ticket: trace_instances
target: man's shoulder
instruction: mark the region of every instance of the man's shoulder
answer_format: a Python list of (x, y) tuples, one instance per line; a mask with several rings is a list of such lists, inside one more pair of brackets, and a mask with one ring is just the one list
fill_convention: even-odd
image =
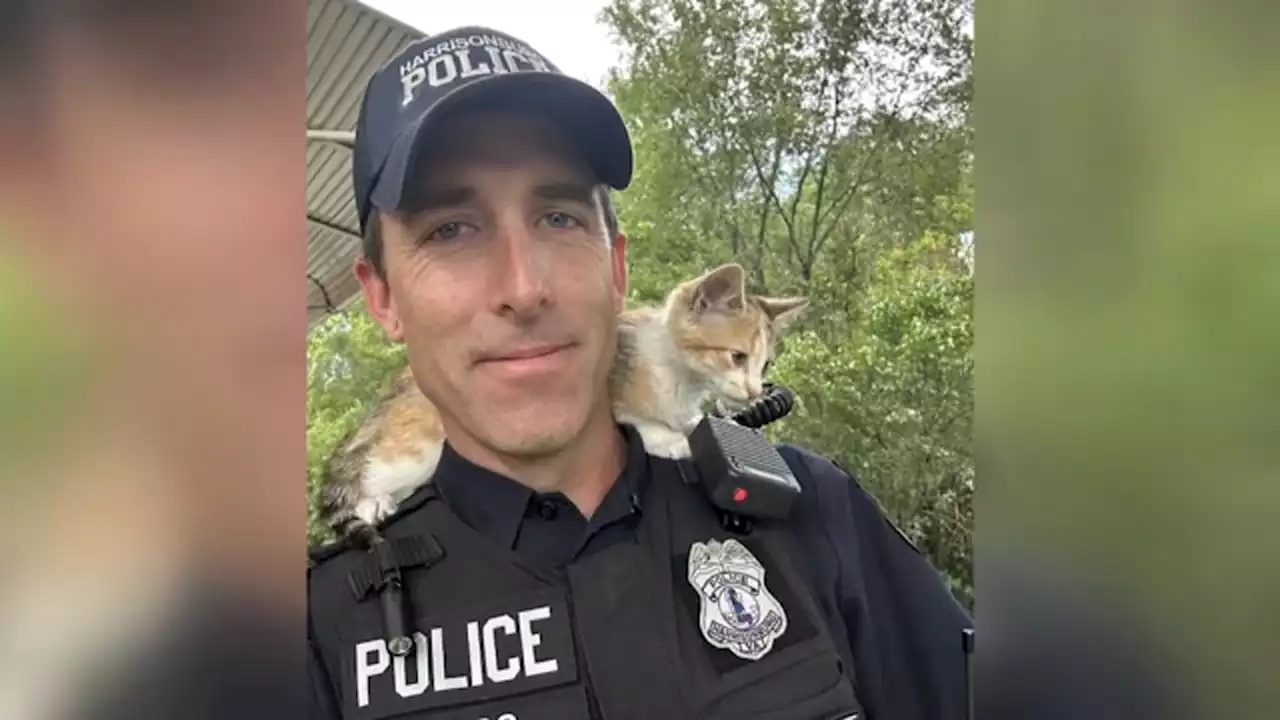
[[(808, 448), (783, 442), (775, 447), (795, 474), (807, 499), (801, 502), (798, 520), (802, 522), (821, 522), (836, 543), (843, 544), (857, 534), (865, 540), (887, 538), (904, 542), (912, 551), (919, 552), (918, 548), (894, 522), (880, 501), (860, 483), (855, 474), (842, 466), (836, 461)], [(880, 533), (880, 529), (889, 530), (890, 534)], [(865, 532), (873, 528), (876, 532)]]
[[(865, 494), (856, 477), (834, 460), (806, 447), (789, 443), (781, 443), (774, 446), (795, 475), (801, 486), (803, 494), (817, 501), (816, 505), (833, 509), (842, 509), (849, 505), (852, 498), (858, 494)], [(805, 503), (811, 506), (816, 503)]]
[[(308, 577), (315, 569), (328, 573), (332, 567), (341, 567), (348, 573), (356, 563), (367, 563), (369, 556), (366, 549), (355, 544), (351, 538), (330, 538), (325, 540), (308, 544)], [(403, 526), (396, 527), (397, 523), (403, 519), (418, 512), (424, 502), (434, 490), (428, 486), (403, 501), (396, 510), (379, 523), (378, 530), (388, 541), (403, 537), (406, 533)]]
[(318, 573), (323, 575), (349, 566), (355, 556), (360, 552), (346, 540), (339, 539), (326, 541), (308, 546), (307, 553), (307, 570), (309, 580)]

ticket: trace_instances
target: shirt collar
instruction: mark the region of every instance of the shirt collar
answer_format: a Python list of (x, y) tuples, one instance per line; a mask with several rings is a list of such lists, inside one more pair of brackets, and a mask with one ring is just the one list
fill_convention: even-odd
[[(533, 490), (513, 479), (475, 464), (459, 455), (446, 440), (433, 481), (441, 495), (457, 515), (472, 528), (492, 538), (506, 548), (512, 548), (529, 506), (539, 496)], [(630, 425), (617, 425), (627, 445), (625, 464), (622, 473), (603, 499), (597, 512), (591, 519), (591, 526), (596, 527), (613, 521), (640, 507), (642, 497), (648, 483), (648, 459), (638, 435)]]

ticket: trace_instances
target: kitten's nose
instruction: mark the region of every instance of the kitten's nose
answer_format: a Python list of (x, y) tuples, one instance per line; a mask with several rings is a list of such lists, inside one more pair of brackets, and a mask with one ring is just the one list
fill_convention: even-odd
[(748, 381), (747, 386), (748, 396), (751, 398), (759, 397), (763, 393), (762, 382), (757, 380)]

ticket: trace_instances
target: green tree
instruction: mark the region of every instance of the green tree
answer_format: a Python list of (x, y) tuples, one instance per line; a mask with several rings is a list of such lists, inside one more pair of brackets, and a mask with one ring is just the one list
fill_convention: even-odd
[(369, 406), (389, 379), (405, 363), (403, 347), (389, 342), (376, 322), (359, 305), (350, 310), (329, 316), (312, 329), (308, 336), (307, 410), (308, 486), (309, 490), (308, 541), (313, 543), (329, 539), (328, 531), (317, 520), (316, 494), (324, 464), (344, 435), (361, 421)]
[(628, 58), (611, 76), (609, 88), (633, 129), (640, 169), (627, 198), (632, 230), (642, 238), (658, 235), (663, 240), (637, 244), (637, 259), (689, 271), (731, 257), (747, 265), (758, 288), (768, 291), (775, 282), (809, 281), (824, 250), (886, 215), (914, 221), (901, 229), (907, 238), (918, 237), (930, 219), (909, 201), (929, 211), (935, 196), (953, 191), (966, 153), (971, 44), (963, 31), (972, 10), (963, 0), (933, 0), (929, 2), (856, 3), (827, 0), (615, 0), (603, 13)]
[(949, 259), (950, 244), (932, 235), (908, 247), (886, 252), (879, 257), (869, 285), (855, 299), (856, 329), (849, 335), (810, 330), (790, 338), (774, 372), (775, 379), (793, 389), (801, 400), (800, 408), (774, 430), (772, 438), (817, 449), (853, 473), (882, 504), (887, 514), (944, 572), (958, 598), (972, 604), (972, 543), (974, 468), (972, 450), (973, 388), (972, 276)]
[(972, 137), (969, 106), (972, 90), (971, 4), (965, 0), (744, 0), (614, 0), (602, 14), (624, 51), (624, 61), (611, 75), (609, 88), (632, 128), (638, 157), (636, 178), (619, 205), (629, 233), (636, 298), (655, 299), (676, 281), (732, 259), (749, 268), (754, 292), (806, 294), (814, 303), (775, 370), (776, 378), (799, 392), (803, 408), (772, 431), (775, 437), (813, 448), (851, 469), (950, 580), (959, 599), (972, 602), (972, 273), (962, 257), (961, 234), (972, 230)]

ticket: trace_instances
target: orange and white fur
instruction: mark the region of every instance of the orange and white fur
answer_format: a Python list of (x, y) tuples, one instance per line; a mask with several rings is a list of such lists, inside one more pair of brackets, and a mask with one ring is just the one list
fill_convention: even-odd
[[(686, 437), (712, 402), (726, 409), (746, 406), (762, 394), (765, 371), (775, 355), (777, 338), (809, 304), (805, 297), (772, 298), (746, 294), (744, 270), (737, 264), (727, 264), (675, 286), (662, 306), (629, 309), (619, 315), (617, 355), (609, 384), (615, 421), (634, 426), (648, 454), (678, 459), (690, 455)], [(339, 536), (368, 544), (379, 541), (376, 527), (405, 498), (433, 478), (446, 438), (437, 410), (422, 393), (407, 367), (365, 420), (341, 442), (327, 464), (321, 496), (321, 517)]]

